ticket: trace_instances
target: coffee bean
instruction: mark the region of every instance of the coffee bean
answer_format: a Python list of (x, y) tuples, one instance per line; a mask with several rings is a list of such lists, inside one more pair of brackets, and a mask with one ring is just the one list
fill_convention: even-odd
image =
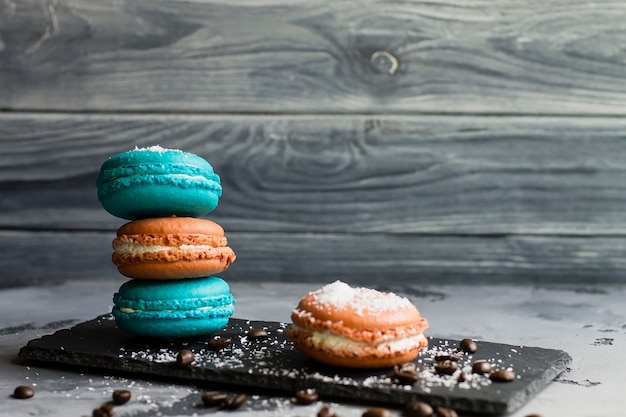
[(182, 349), (178, 354), (176, 360), (177, 364), (181, 366), (187, 366), (194, 362), (195, 358), (195, 356), (192, 351), (191, 351), (187, 349)]
[(332, 412), (329, 406), (323, 406), (318, 410), (317, 417), (332, 417)]
[(31, 398), (33, 397), (35, 393), (32, 387), (28, 386), (23, 386), (23, 385), (15, 388), (13, 395), (14, 398), (19, 399), (26, 399)]
[(317, 393), (315, 389), (303, 389), (305, 390), (300, 390), (295, 393), (296, 400), (300, 404), (306, 405), (311, 404), (315, 402), (319, 399), (319, 395)]
[(239, 408), (245, 403), (246, 399), (246, 394), (240, 393), (241, 394), (236, 394), (228, 396), (223, 403), (223, 407), (226, 409), (230, 410), (234, 410)]
[(322, 407), (321, 407), (317, 414), (317, 417), (338, 417), (336, 413), (334, 413), (332, 409), (328, 406), (324, 406)]
[(492, 371), (492, 366), (489, 362), (485, 361), (476, 361), (472, 366), (472, 373), (479, 374), (488, 374)]
[(218, 351), (223, 349), (228, 346), (232, 342), (231, 338), (218, 336), (208, 341), (207, 345), (208, 349), (212, 351)]
[(391, 415), (390, 411), (384, 408), (378, 407), (374, 407), (365, 411), (362, 415), (362, 417), (391, 417)]
[(458, 362), (460, 360), (459, 356), (454, 355), (450, 354), (439, 354), (441, 355), (436, 355), (434, 358), (435, 361), (439, 362), (446, 361), (446, 360)]
[(407, 417), (431, 417), (434, 411), (432, 407), (428, 404), (424, 402), (418, 401), (413, 401), (406, 404), (402, 411), (402, 416)]
[(470, 353), (474, 353), (478, 350), (478, 346), (476, 342), (472, 339), (466, 338), (467, 339), (463, 339), (460, 343), (460, 348), (463, 352)]
[(92, 417), (111, 417), (109, 413), (101, 408), (97, 408), (92, 411)]
[(462, 370), (458, 376), (457, 381), (460, 383), (468, 381), (466, 380), (468, 379), (466, 374)]
[(114, 417), (115, 414), (113, 404), (111, 403), (106, 403), (99, 408), (92, 411), (92, 417)]
[(132, 395), (130, 391), (128, 390), (115, 390), (112, 395), (113, 403), (117, 405), (122, 405), (126, 403), (130, 400)]
[(210, 407), (218, 406), (223, 404), (226, 399), (229, 398), (227, 394), (216, 391), (210, 391), (204, 393), (201, 398), (205, 406)]
[(249, 339), (255, 339), (264, 338), (268, 337), (268, 333), (265, 329), (259, 328), (255, 328), (248, 331), (247, 336)]
[(451, 409), (452, 408), (442, 407), (440, 406), (435, 408), (435, 415), (438, 417), (458, 417), (458, 415), (455, 410)]
[(442, 362), (438, 362), (435, 366), (435, 370), (438, 374), (443, 375), (452, 375), (458, 369), (458, 365), (457, 362), (451, 361), (444, 361)]
[(490, 379), (495, 382), (511, 382), (515, 380), (515, 374), (513, 371), (506, 369), (501, 369), (494, 372), (490, 375)]
[(394, 374), (396, 379), (402, 384), (412, 384), (418, 381), (420, 374), (416, 366), (412, 363), (407, 363), (409, 364), (397, 365), (394, 366)]

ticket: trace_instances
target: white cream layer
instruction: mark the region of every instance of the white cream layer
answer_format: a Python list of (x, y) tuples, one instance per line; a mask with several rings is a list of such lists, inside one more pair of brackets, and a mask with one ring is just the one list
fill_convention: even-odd
[(114, 246), (115, 253), (122, 254), (138, 255), (146, 253), (174, 250), (185, 250), (208, 251), (216, 248), (214, 246), (206, 245), (196, 245), (184, 244), (177, 246), (144, 245), (127, 240), (123, 243), (119, 243)]
[[(315, 347), (319, 348), (323, 347), (327, 349), (349, 350), (360, 349), (371, 346), (375, 347), (377, 350), (392, 351), (404, 351), (414, 349), (420, 345), (420, 343), (424, 338), (423, 334), (420, 334), (404, 338), (384, 342), (374, 345), (364, 342), (357, 341), (341, 336), (336, 335), (328, 332), (311, 332), (311, 340)], [(291, 325), (296, 331), (302, 329), (292, 323)]]
[[(207, 311), (214, 310), (218, 308), (221, 308), (230, 306), (233, 304), (231, 304), (227, 305), (213, 306), (208, 306), (195, 308), (192, 310), (199, 311)], [(143, 312), (145, 310), (137, 310), (125, 307), (120, 307), (119, 310), (124, 313), (130, 314)], [(160, 310), (158, 311), (170, 312), (177, 311), (175, 310)]]

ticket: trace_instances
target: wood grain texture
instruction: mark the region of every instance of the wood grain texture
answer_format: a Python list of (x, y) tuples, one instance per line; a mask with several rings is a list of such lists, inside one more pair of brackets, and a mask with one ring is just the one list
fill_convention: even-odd
[[(229, 281), (255, 282), (272, 281), (295, 282), (331, 282), (338, 279), (361, 285), (444, 284), (467, 283), (512, 284), (623, 283), (626, 275), (626, 237), (600, 238), (512, 236), (499, 238), (479, 237), (403, 235), (310, 234), (288, 233), (261, 234), (257, 233), (231, 233), (228, 240), (238, 257), (234, 264), (219, 276)], [(4, 266), (0, 280), (0, 287), (58, 283), (73, 279), (86, 280), (108, 279), (123, 282), (127, 279), (120, 275), (110, 261), (111, 247), (114, 232), (32, 232), (0, 231), (0, 265)]]
[(160, 145), (196, 153), (210, 161), (222, 179), (224, 192), (217, 209), (210, 216), (232, 232), (295, 232), (492, 235), (526, 234), (537, 235), (625, 235), (626, 231), (626, 120), (613, 118), (577, 118), (346, 116), (264, 116), (172, 116), (16, 114), (0, 114), (0, 229), (114, 230), (124, 222), (105, 212), (97, 201), (95, 183), (100, 164), (110, 156), (139, 146)]
[(275, 113), (399, 112), (626, 115), (626, 25), (626, 3), (619, 1), (556, 0), (504, 1), (393, 1), (359, 0), (332, 2), (325, 0), (296, 1), (128, 0), (6, 0), (0, 6), (0, 108), (15, 110), (240, 112)]

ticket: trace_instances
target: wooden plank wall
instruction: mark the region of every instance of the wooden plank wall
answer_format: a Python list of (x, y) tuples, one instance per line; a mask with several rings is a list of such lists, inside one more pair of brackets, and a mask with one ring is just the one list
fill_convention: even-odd
[(566, 283), (626, 282), (626, 41), (626, 2), (558, 0), (528, 1), (455, 1), (113, 0), (8, 0), (0, 8), (0, 286), (79, 279), (119, 278), (110, 261), (110, 240), (123, 221), (106, 214), (96, 199), (95, 180), (100, 165), (108, 156), (138, 146), (161, 145), (197, 153), (208, 159), (222, 178), (224, 194), (217, 209), (208, 216), (223, 225), (239, 260), (222, 276), (228, 280), (321, 281), (341, 279), (357, 283)]

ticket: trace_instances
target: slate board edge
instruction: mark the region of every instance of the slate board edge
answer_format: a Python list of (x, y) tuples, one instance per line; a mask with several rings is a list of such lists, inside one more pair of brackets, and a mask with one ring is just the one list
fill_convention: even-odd
[[(101, 371), (110, 371), (116, 374), (127, 373), (144, 377), (148, 375), (156, 377), (177, 378), (182, 382), (188, 383), (192, 382), (244, 387), (258, 390), (258, 387), (246, 383), (245, 379), (222, 378), (219, 373), (215, 373), (210, 370), (191, 367), (178, 367), (173, 364), (157, 363), (149, 367), (144, 366), (145, 362), (138, 360), (130, 360), (126, 358), (122, 358), (117, 361), (97, 361), (92, 359), (89, 363), (85, 363), (85, 358), (63, 350), (43, 349), (32, 345), (28, 345), (20, 349), (18, 357), (45, 364), (61, 364)], [(331, 400), (342, 400), (354, 403), (354, 399), (350, 387), (339, 385), (334, 386), (313, 378), (292, 378), (288, 384), (270, 375), (266, 376), (255, 374), (256, 381), (262, 380), (267, 390), (280, 392), (286, 394), (301, 388), (314, 388), (324, 398)], [(434, 394), (421, 394), (413, 392), (392, 392), (383, 390), (378, 387), (359, 386), (360, 390), (367, 391), (369, 397), (367, 403), (380, 403), (395, 406), (417, 400), (427, 402), (434, 406), (440, 405), (454, 408), (460, 411), (470, 411), (466, 407)], [(531, 392), (515, 400), (515, 407), (509, 407), (506, 402), (473, 400), (482, 411), (482, 414), (499, 415), (510, 412), (524, 403), (524, 399), (534, 396), (535, 392)], [(399, 400), (390, 402), (390, 394)], [(539, 381), (539, 385), (543, 387), (543, 382)]]
[(566, 352), (562, 350), (553, 350), (554, 353), (558, 353), (559, 357), (552, 361), (540, 378), (536, 379), (530, 383), (526, 389), (519, 392), (511, 397), (505, 413), (510, 413), (516, 410), (536, 396), (540, 391), (546, 387), (548, 383), (564, 372), (567, 371), (572, 361), (571, 356)]
[[(332, 385), (318, 379), (307, 377), (292, 377), (286, 382), (271, 375), (254, 374), (257, 384), (249, 384), (249, 374), (236, 374), (237, 378), (222, 378), (219, 373), (206, 368), (190, 367), (179, 367), (171, 363), (149, 362), (121, 357), (112, 361), (110, 357), (100, 361), (97, 356), (91, 356), (89, 363), (85, 363), (85, 354), (70, 352), (63, 349), (47, 349), (36, 346), (47, 338), (52, 338), (65, 332), (70, 333), (72, 329), (101, 319), (109, 315), (101, 315), (94, 319), (77, 324), (70, 329), (63, 329), (30, 341), (18, 353), (19, 358), (50, 364), (61, 364), (101, 371), (106, 370), (117, 374), (126, 373), (145, 376), (147, 374), (157, 377), (177, 378), (185, 382), (197, 382), (235, 386), (258, 389), (258, 379), (264, 380), (264, 385), (267, 389), (288, 393), (293, 392), (298, 388), (315, 388), (321, 396), (331, 399), (355, 401), (350, 389), (355, 386)], [(561, 350), (539, 348), (527, 346), (529, 348), (543, 350), (552, 355), (557, 355), (556, 359), (545, 363), (549, 365), (540, 378), (536, 379), (523, 390), (518, 392), (507, 401), (473, 399), (471, 407), (462, 400), (458, 401), (450, 400), (432, 393), (417, 393), (413, 391), (387, 391), (378, 387), (359, 386), (359, 390), (368, 392), (370, 402), (378, 402), (397, 406), (410, 401), (423, 400), (433, 405), (440, 405), (454, 408), (460, 411), (473, 411), (478, 407), (482, 414), (500, 415), (512, 412), (530, 400), (553, 379), (566, 370), (571, 358), (567, 353)], [(255, 322), (251, 320), (235, 319), (236, 321)], [(441, 339), (433, 336), (431, 340)], [(393, 395), (394, 401), (390, 400)]]

